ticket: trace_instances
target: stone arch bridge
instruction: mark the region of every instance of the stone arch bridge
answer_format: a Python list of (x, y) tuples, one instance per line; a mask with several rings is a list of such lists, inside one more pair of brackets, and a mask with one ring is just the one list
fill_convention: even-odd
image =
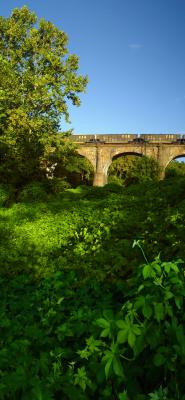
[(113, 134), (115, 135), (73, 135), (69, 138), (78, 144), (77, 150), (80, 155), (86, 157), (91, 163), (94, 169), (94, 177), (93, 186), (104, 186), (107, 182), (107, 177), (108, 169), (114, 158), (123, 155), (130, 154), (150, 157), (158, 161), (161, 168), (161, 179), (163, 179), (165, 175), (165, 169), (170, 162), (174, 159), (181, 156), (185, 156), (185, 135), (171, 134), (155, 134), (132, 135), (130, 134), (119, 135)]

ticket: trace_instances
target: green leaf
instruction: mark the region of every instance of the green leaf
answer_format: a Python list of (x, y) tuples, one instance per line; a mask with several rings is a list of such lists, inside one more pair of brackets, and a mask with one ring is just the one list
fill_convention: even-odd
[(102, 318), (96, 320), (96, 324), (100, 327), (105, 329), (110, 328), (110, 322)]
[(91, 353), (96, 352), (94, 351), (99, 351), (99, 346), (103, 345), (102, 344), (102, 341), (100, 340), (93, 339), (95, 338), (92, 336), (90, 338), (86, 339), (87, 346)]
[(178, 273), (179, 272), (179, 268), (178, 267), (175, 263), (171, 263), (171, 268), (174, 272)]
[(169, 274), (171, 267), (171, 263), (165, 262), (166, 263), (162, 263), (162, 267), (163, 266), (166, 273)]
[(115, 356), (113, 359), (113, 369), (116, 375), (122, 377), (124, 376), (123, 369), (120, 361), (118, 357)]
[(182, 296), (175, 296), (175, 303), (178, 309), (180, 310), (183, 304), (183, 300)]
[(117, 342), (118, 344), (125, 343), (127, 341), (128, 337), (128, 327), (124, 330), (120, 330), (118, 333), (117, 338)]
[(135, 343), (136, 337), (135, 335), (131, 330), (128, 335), (128, 344), (129, 344), (131, 348), (133, 348)]
[(152, 315), (153, 311), (152, 312), (152, 307), (148, 304), (145, 303), (144, 308), (143, 306), (142, 310), (144, 317), (149, 319)]
[(159, 366), (163, 365), (166, 361), (166, 358), (163, 354), (157, 353), (154, 357), (153, 361), (155, 366)]
[(158, 303), (154, 305), (155, 315), (155, 317), (157, 320), (159, 322), (164, 319), (164, 307), (162, 303)]
[(151, 264), (153, 265), (153, 266), (159, 275), (160, 273), (161, 275), (162, 270), (161, 272), (161, 265), (155, 262)]
[(174, 295), (171, 291), (170, 293), (170, 290), (166, 290), (165, 296), (167, 300), (168, 300), (174, 297)]
[(107, 328), (105, 329), (101, 332), (100, 337), (108, 337), (110, 332), (110, 330), (111, 329)]
[(58, 299), (57, 303), (59, 306), (64, 299), (64, 297), (62, 297)]
[(141, 333), (141, 327), (139, 325), (135, 324), (133, 324), (132, 327), (132, 332), (136, 335), (140, 335)]
[(145, 302), (145, 297), (143, 296), (139, 296), (135, 302), (134, 307), (136, 309), (142, 308), (144, 306)]
[(34, 399), (37, 400), (52, 400), (52, 398), (50, 394), (45, 387), (43, 390), (43, 388), (39, 386), (39, 382), (35, 387), (34, 386), (31, 392), (31, 395), (32, 393)]
[(85, 367), (82, 367), (77, 369), (77, 373), (73, 376), (75, 377), (74, 383), (75, 385), (79, 385), (82, 389), (84, 392), (86, 388), (86, 387), (89, 383), (90, 381), (87, 376), (86, 373)]
[(148, 264), (144, 266), (143, 271), (143, 275), (144, 279), (150, 278), (154, 276), (155, 274), (150, 264)]
[(128, 395), (127, 397), (127, 392), (125, 391), (121, 393), (119, 393), (119, 400), (129, 400)]
[(106, 379), (108, 379), (111, 365), (113, 360), (112, 357), (110, 358), (109, 359), (106, 364), (105, 367), (105, 373)]
[(181, 352), (184, 356), (185, 352), (185, 337), (183, 325), (181, 323), (181, 326), (180, 324), (176, 330), (176, 334), (177, 340), (181, 348)]
[(126, 322), (123, 320), (119, 320), (116, 322), (116, 326), (117, 324), (118, 328), (123, 329), (128, 329), (128, 326), (127, 322)]
[(142, 291), (144, 289), (144, 285), (142, 284), (141, 284), (138, 289), (138, 292)]

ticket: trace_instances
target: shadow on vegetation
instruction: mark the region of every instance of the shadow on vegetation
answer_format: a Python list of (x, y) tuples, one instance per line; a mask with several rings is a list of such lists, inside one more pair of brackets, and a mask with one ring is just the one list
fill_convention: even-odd
[[(100, 188), (80, 187), (53, 194), (43, 189), (42, 185), (27, 186), (18, 194), (16, 203), (11, 198), (11, 191), (3, 186), (1, 192), (1, 205), (0, 214), (1, 232), (0, 285), (2, 344), (0, 352), (0, 368), (3, 372), (1, 382), (1, 396), (3, 400), (30, 399), (75, 399), (84, 400), (97, 398), (118, 400), (118, 388), (120, 393), (126, 388), (130, 400), (138, 398), (147, 399), (147, 394), (154, 390), (160, 391), (163, 383), (169, 386), (174, 400), (174, 385), (170, 388), (170, 382), (174, 382), (170, 375), (164, 378), (163, 360), (159, 349), (169, 350), (169, 354), (184, 336), (180, 324), (177, 328), (178, 338), (174, 339), (175, 335), (166, 333), (166, 318), (160, 296), (166, 297), (163, 287), (157, 284), (145, 283), (146, 296), (141, 294), (143, 275), (137, 280), (137, 275), (141, 269), (140, 264), (146, 263), (145, 267), (150, 268), (150, 263), (156, 255), (160, 254), (162, 260), (185, 259), (184, 237), (185, 231), (184, 221), (185, 215), (185, 179), (170, 179), (161, 182), (152, 182), (130, 186), (126, 188), (113, 184)], [(129, 338), (130, 345), (120, 342), (116, 355), (116, 366), (110, 371), (110, 378), (106, 379), (105, 360), (102, 355), (112, 357), (115, 341), (111, 330), (118, 332), (117, 320), (124, 327), (123, 313), (132, 316), (131, 302), (138, 295), (138, 305), (150, 297), (151, 305), (144, 305), (144, 324), (148, 323), (149, 334), (143, 333), (144, 343), (136, 341), (136, 350), (141, 352), (133, 358), (132, 347), (135, 343)], [(176, 307), (173, 300), (174, 312), (180, 321), (184, 318), (178, 293)], [(181, 363), (175, 378), (182, 394), (184, 389), (182, 374), (183, 369)], [(121, 348), (127, 346), (128, 360), (123, 358)], [(136, 333), (140, 332), (138, 321), (134, 319), (134, 327)], [(125, 368), (126, 379), (123, 386), (121, 372)], [(166, 268), (177, 268), (177, 265), (165, 263)], [(156, 305), (156, 317), (151, 314), (151, 308)], [(146, 337), (153, 341), (145, 349)], [(153, 263), (156, 268), (161, 268), (159, 259)], [(93, 383), (90, 387), (83, 382), (90, 382), (89, 377)], [(132, 245), (137, 241), (140, 247)], [(156, 357), (156, 366), (152, 361)]]
[[(1, 208), (1, 221), (3, 227), (1, 231), (1, 268), (5, 272), (27, 270), (36, 271), (39, 277), (57, 270), (66, 270), (75, 269), (79, 275), (79, 279), (90, 279), (98, 277), (99, 281), (122, 279), (130, 274), (135, 267), (144, 261), (142, 254), (138, 249), (132, 249), (133, 240), (140, 240), (149, 260), (160, 253), (162, 258), (167, 260), (180, 257), (185, 258), (185, 250), (183, 245), (185, 208), (185, 179), (179, 178), (174, 180), (171, 178), (161, 182), (152, 182), (134, 185), (126, 188), (115, 184), (109, 184), (102, 188), (98, 188), (82, 186), (75, 189), (69, 189), (59, 193), (53, 194), (45, 190), (43, 186), (38, 184), (28, 185), (18, 195), (17, 202), (7, 207), (11, 202), (8, 198), (8, 190), (1, 203), (5, 205)], [(3, 186), (3, 194), (6, 188)]]

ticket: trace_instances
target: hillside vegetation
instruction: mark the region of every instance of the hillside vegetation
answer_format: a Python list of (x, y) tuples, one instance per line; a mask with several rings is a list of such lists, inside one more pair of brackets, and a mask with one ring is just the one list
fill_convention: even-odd
[(1, 257), (0, 265), (1, 277), (0, 302), (1, 306), (0, 395), (1, 399), (101, 399), (139, 400), (184, 399), (185, 387), (184, 381), (185, 345), (183, 304), (185, 295), (184, 270), (185, 250), (184, 246), (185, 190), (185, 180), (181, 177), (168, 179), (162, 182), (147, 182), (127, 187), (111, 184), (101, 188), (81, 186), (52, 194), (46, 184), (30, 183), (18, 193), (7, 185), (1, 185), (0, 239)]

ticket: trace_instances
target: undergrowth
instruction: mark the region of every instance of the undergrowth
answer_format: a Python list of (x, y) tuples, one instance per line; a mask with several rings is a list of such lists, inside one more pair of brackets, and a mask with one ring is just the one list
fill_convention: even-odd
[(100, 188), (81, 187), (59, 191), (55, 195), (38, 184), (23, 189), (18, 194), (6, 185), (1, 186), (0, 233), (1, 310), (0, 399), (4, 400), (31, 399), (35, 400), (60, 399), (69, 399), (170, 400), (182, 400), (185, 393), (184, 380), (184, 363), (185, 345), (183, 308), (185, 295), (184, 272), (185, 249), (183, 243), (184, 237), (185, 199), (185, 181), (171, 179), (162, 182), (139, 184), (126, 188), (113, 184)]

